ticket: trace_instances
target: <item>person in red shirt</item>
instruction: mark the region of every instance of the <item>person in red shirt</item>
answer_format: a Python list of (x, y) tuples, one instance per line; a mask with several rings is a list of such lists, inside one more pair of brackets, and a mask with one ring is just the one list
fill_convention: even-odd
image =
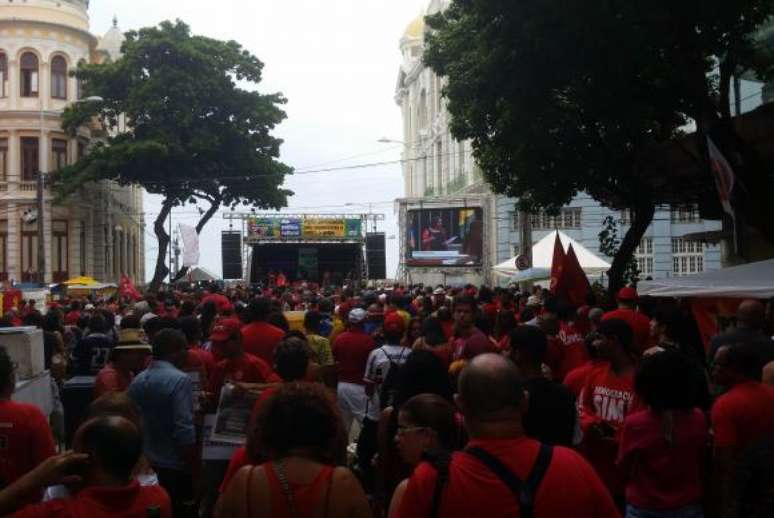
[(613, 319), (617, 319), (625, 321), (630, 327), (633, 333), (633, 339), (636, 351), (641, 354), (649, 347), (650, 333), (650, 319), (636, 310), (636, 303), (638, 296), (636, 289), (631, 287), (624, 287), (617, 293), (618, 309), (605, 313), (602, 318), (603, 321)]
[(332, 347), (333, 357), (337, 364), (339, 382), (337, 388), (338, 401), (347, 434), (349, 433), (354, 418), (361, 422), (366, 415), (368, 398), (365, 391), (365, 384), (364, 375), (368, 358), (375, 345), (373, 338), (364, 332), (364, 325), (367, 318), (367, 312), (360, 308), (350, 310), (348, 316), (349, 328), (337, 337)]
[(145, 366), (146, 362), (152, 351), (151, 346), (142, 342), (140, 330), (136, 329), (121, 329), (119, 336), (119, 343), (111, 351), (110, 361), (98, 372), (95, 382), (94, 400), (108, 392), (122, 392), (126, 391), (134, 376), (133, 372), (138, 372)]
[(585, 364), (589, 359), (588, 352), (584, 342), (584, 334), (580, 326), (577, 322), (577, 310), (571, 306), (564, 306), (559, 308), (560, 328), (557, 335), (560, 354), (560, 359), (557, 365), (557, 371), (553, 373), (554, 379), (558, 381), (563, 381), (569, 372)]
[[(0, 346), (0, 487), (10, 484), (56, 453), (53, 436), (46, 417), (38, 408), (32, 405), (11, 401), (16, 381), (14, 364), (4, 348)], [(42, 496), (42, 491), (29, 493), (23, 503), (39, 501)]]
[(622, 429), (617, 464), (626, 484), (627, 515), (640, 516), (702, 516), (702, 508), (704, 468), (709, 435), (707, 421), (702, 411), (693, 405), (702, 388), (697, 385), (697, 378), (692, 375), (694, 365), (678, 351), (665, 351), (643, 358), (635, 377), (636, 394), (647, 404), (647, 409), (633, 413), (626, 417)]
[(270, 365), (263, 360), (250, 354), (244, 352), (242, 345), (241, 322), (236, 319), (225, 319), (216, 324), (210, 337), (214, 345), (218, 345), (223, 355), (223, 359), (217, 363), (210, 379), (210, 391), (214, 399), (213, 403), (217, 404), (222, 387), (228, 381), (243, 383), (274, 383), (282, 380), (274, 373)]
[(595, 332), (586, 336), (584, 343), (589, 361), (572, 370), (564, 377), (563, 384), (575, 395), (580, 407), (582, 400), (582, 391), (588, 380), (589, 375), (598, 367), (606, 361), (599, 358), (598, 350), (604, 338)]
[(734, 489), (735, 466), (745, 451), (764, 439), (774, 437), (774, 387), (761, 383), (762, 361), (755, 343), (751, 342), (729, 346), (721, 346), (716, 353), (713, 368), (713, 382), (717, 385), (728, 387), (728, 391), (716, 400), (711, 411), (711, 423), (714, 434), (713, 447), (713, 470), (714, 494), (717, 499), (717, 508), (722, 513), (727, 513), (735, 500)]
[(205, 388), (209, 387), (209, 378), (214, 371), (216, 362), (212, 353), (201, 347), (201, 339), (202, 335), (201, 324), (198, 318), (194, 316), (187, 316), (179, 319), (180, 329), (186, 337), (188, 348), (187, 359), (184, 367), (184, 371), (189, 372), (199, 372), (200, 382), (200, 387)]
[(498, 352), (497, 346), (491, 341), (487, 335), (475, 327), (475, 319), (477, 307), (474, 299), (465, 296), (461, 296), (454, 300), (453, 307), (453, 312), (455, 328), (455, 337), (452, 347), (452, 357), (455, 361), (460, 359), (469, 360), (480, 354), (487, 353), (494, 353)]
[(242, 328), (242, 339), (245, 352), (258, 357), (270, 364), (273, 362), (274, 349), (284, 337), (285, 332), (281, 329), (268, 323), (267, 321), (271, 313), (271, 302), (265, 298), (258, 298), (250, 303), (247, 310), (248, 313), (249, 323)]
[(66, 325), (71, 326), (76, 326), (81, 316), (80, 307), (80, 303), (77, 301), (72, 301), (70, 304), (70, 310), (65, 316), (64, 320)]
[(103, 416), (91, 419), (79, 427), (74, 439), (74, 451), (49, 459), (36, 469), (0, 493), (0, 511), (4, 515), (9, 511), (9, 507), (19, 507), (17, 500), (27, 494), (38, 491), (47, 486), (65, 481), (75, 472), (80, 478), (83, 487), (70, 498), (54, 500), (24, 507), (10, 516), (17, 518), (40, 518), (57, 517), (66, 518), (87, 517), (91, 518), (140, 517), (148, 516), (150, 511), (157, 510), (160, 517), (172, 518), (171, 499), (161, 486), (142, 486), (132, 476), (132, 471), (142, 455), (142, 434), (133, 423), (125, 418), (117, 416)]
[[(490, 518), (522, 516), (529, 511), (521, 507), (525, 501), (532, 501), (532, 515), (538, 517), (584, 517), (612, 518), (620, 516), (613, 501), (591, 466), (579, 455), (569, 448), (545, 446), (525, 435), (522, 418), (527, 406), (527, 399), (517, 367), (500, 355), (484, 354), (472, 359), (460, 375), (457, 403), (464, 415), (466, 428), (471, 438), (465, 451), (453, 453), (446, 470), (441, 463), (437, 468), (427, 461), (422, 463), (413, 471), (402, 497), (396, 494), (397, 518), (439, 516), (450, 518), (480, 516)], [(434, 511), (434, 494), (440, 482), (440, 494)], [(525, 489), (527, 479), (533, 482), (534, 490)], [(521, 491), (513, 488), (521, 481)], [(439, 471), (447, 472), (445, 477), (439, 477)]]
[(634, 380), (635, 364), (631, 328), (624, 320), (613, 319), (602, 322), (598, 331), (602, 337), (599, 348), (600, 357), (608, 361), (591, 372), (583, 389), (581, 407), (581, 426), (584, 436), (581, 446), (581, 451), (595, 468), (613, 496), (623, 502), (625, 488), (615, 466), (620, 438), (619, 433), (626, 417), (632, 413), (641, 409), (642, 405), (634, 390)]

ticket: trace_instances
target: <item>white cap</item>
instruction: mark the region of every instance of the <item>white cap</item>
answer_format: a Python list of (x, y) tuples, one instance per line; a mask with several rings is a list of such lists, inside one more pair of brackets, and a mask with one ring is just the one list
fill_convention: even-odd
[(367, 317), (367, 312), (360, 308), (354, 308), (349, 313), (348, 319), (350, 323), (357, 324), (363, 322)]
[(537, 296), (533, 295), (528, 297), (527, 304), (529, 306), (538, 306), (542, 305), (542, 301)]
[(434, 295), (445, 295), (446, 293), (445, 289), (439, 286), (433, 292)]

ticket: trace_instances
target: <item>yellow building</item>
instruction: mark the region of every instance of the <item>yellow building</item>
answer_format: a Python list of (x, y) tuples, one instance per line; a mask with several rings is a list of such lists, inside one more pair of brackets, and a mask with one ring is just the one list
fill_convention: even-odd
[[(0, 2), (0, 280), (27, 282), (38, 279), (38, 238), (36, 189), (38, 172), (49, 173), (64, 165), (73, 163), (88, 150), (93, 135), (91, 128), (83, 127), (75, 138), (70, 138), (61, 129), (61, 114), (67, 105), (78, 101), (81, 96), (78, 81), (69, 74), (80, 63), (98, 63), (118, 57), (123, 36), (116, 23), (104, 37), (100, 38), (89, 32), (88, 0), (26, 0)], [(64, 203), (53, 206), (51, 193), (45, 188), (43, 219), (44, 224), (45, 282), (58, 282), (77, 275), (90, 275), (102, 281), (116, 281), (123, 272), (136, 280), (144, 280), (143, 195), (141, 188), (118, 186), (110, 181), (85, 186)]]

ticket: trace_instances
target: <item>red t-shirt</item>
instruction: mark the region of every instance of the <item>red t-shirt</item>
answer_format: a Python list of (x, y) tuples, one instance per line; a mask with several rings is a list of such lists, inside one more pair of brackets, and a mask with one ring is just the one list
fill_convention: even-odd
[(271, 365), (274, 361), (274, 350), (284, 337), (285, 333), (283, 330), (265, 322), (253, 322), (241, 328), (244, 352), (257, 356)]
[[(584, 435), (581, 451), (614, 495), (622, 495), (625, 488), (615, 466), (620, 438), (619, 432), (627, 416), (643, 408), (634, 391), (633, 373), (623, 376), (616, 375), (608, 363), (604, 363), (591, 372), (582, 391), (581, 416), (581, 425)], [(614, 435), (608, 438), (594, 439), (587, 433), (592, 425), (601, 422), (609, 424), (614, 430)]]
[(341, 333), (336, 339), (332, 348), (332, 352), (335, 360), (338, 364), (338, 377), (340, 382), (350, 383), (364, 385), (365, 383), (363, 379), (369, 354), (375, 348), (375, 343), (371, 336), (367, 335), (364, 331), (355, 328)]
[(75, 326), (78, 322), (81, 316), (81, 315), (80, 311), (70, 311), (65, 315), (65, 319), (64, 320), (66, 325)]
[(211, 392), (218, 398), (222, 387), (227, 380), (245, 383), (272, 383), (281, 382), (281, 380), (267, 363), (261, 359), (246, 353), (238, 357), (230, 359), (224, 359), (217, 363), (210, 379)]
[(650, 333), (650, 320), (643, 314), (631, 309), (625, 308), (621, 308), (604, 314), (601, 320), (619, 319), (628, 323), (632, 330), (633, 334), (633, 341), (636, 350), (641, 353), (647, 349), (649, 345)]
[[(53, 437), (47, 419), (39, 409), (32, 405), (2, 399), (0, 403), (0, 483), (4, 486), (12, 483), (22, 476), (36, 467), (42, 462), (56, 453)], [(41, 491), (39, 494), (31, 496), (25, 503), (38, 501), (42, 495)]]
[[(567, 448), (555, 447), (551, 463), (535, 496), (534, 515), (539, 517), (608, 518), (619, 517), (615, 504), (590, 465), (575, 452)], [(466, 453), (458, 452), (453, 454), (449, 472), (449, 478), (442, 494), (438, 515), (447, 518), (468, 518), (475, 516), (491, 518), (506, 517), (511, 518), (519, 516), (517, 499), (506, 485), (479, 460)], [(526, 480), (534, 465), (540, 446), (540, 442), (524, 437), (509, 439), (475, 439), (470, 441), (469, 446), (480, 447), (496, 457), (504, 464), (521, 480)], [(437, 474), (434, 468), (428, 463), (422, 463), (414, 471), (410, 479), (397, 516), (401, 518), (427, 517), (430, 513)]]
[(749, 381), (734, 386), (726, 393), (718, 398), (712, 407), (711, 416), (715, 447), (731, 447), (744, 448), (765, 437), (774, 436), (774, 387), (754, 381)]
[(481, 331), (475, 328), (469, 336), (455, 338), (453, 342), (453, 360), (465, 359), (468, 360), (485, 353), (498, 353), (497, 346)]
[(142, 486), (135, 480), (125, 487), (90, 487), (80, 491), (73, 497), (66, 499), (59, 499), (26, 507), (11, 516), (15, 518), (48, 518), (52, 517), (63, 518), (123, 518), (145, 517), (149, 508), (159, 507), (162, 518), (172, 518), (172, 512), (170, 499), (165, 490), (160, 486)]
[(708, 435), (707, 417), (698, 409), (687, 412), (673, 412), (672, 444), (666, 442), (661, 416), (649, 410), (635, 412), (626, 418), (623, 425), (617, 463), (626, 481), (626, 502), (637, 507), (655, 510), (673, 510), (700, 503), (702, 498), (702, 482)]
[(554, 379), (562, 381), (570, 371), (584, 364), (588, 361), (588, 353), (585, 346), (584, 337), (576, 324), (568, 322), (561, 322), (558, 337), (558, 344), (560, 352), (560, 358), (557, 371), (553, 373)]
[(109, 363), (98, 372), (95, 382), (94, 397), (96, 399), (108, 392), (123, 392), (127, 390), (133, 378), (132, 372), (122, 372), (116, 369), (110, 361)]
[(604, 362), (597, 360), (592, 360), (570, 371), (564, 378), (563, 383), (576, 397), (581, 404), (581, 395), (588, 380), (589, 375)]
[(214, 356), (211, 352), (201, 348), (200, 346), (194, 346), (189, 349), (189, 357), (194, 356), (198, 358), (198, 362), (202, 365), (205, 371), (206, 376), (209, 377), (214, 371), (216, 363)]

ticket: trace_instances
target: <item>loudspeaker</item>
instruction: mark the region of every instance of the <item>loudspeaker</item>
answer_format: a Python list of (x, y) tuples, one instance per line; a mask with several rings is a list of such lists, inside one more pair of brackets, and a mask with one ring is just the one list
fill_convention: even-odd
[(386, 244), (386, 240), (385, 233), (381, 232), (375, 233), (367, 233), (366, 238), (366, 254), (368, 266), (368, 280), (377, 280), (386, 279), (386, 256), (385, 252)]
[(237, 231), (222, 231), (222, 259), (223, 279), (229, 280), (242, 279), (243, 275), (242, 266), (242, 239), (241, 232)]

